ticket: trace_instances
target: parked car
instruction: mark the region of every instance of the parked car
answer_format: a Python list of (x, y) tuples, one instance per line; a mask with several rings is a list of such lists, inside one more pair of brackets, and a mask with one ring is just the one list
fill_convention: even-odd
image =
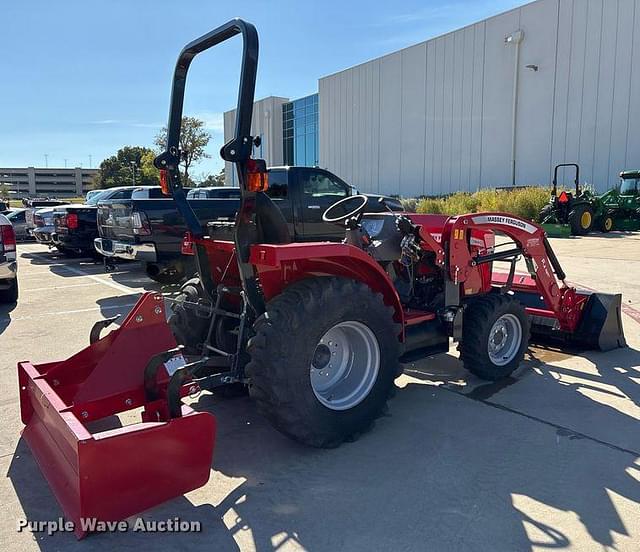
[(18, 298), (18, 289), (16, 247), (16, 237), (15, 232), (11, 223), (5, 215), (0, 215), (0, 302), (5, 303), (15, 303)]
[[(161, 283), (176, 283), (193, 273), (193, 257), (181, 255), (181, 244), (187, 226), (173, 204), (163, 195), (161, 199), (100, 200), (98, 208), (98, 228), (100, 236), (95, 241), (96, 251), (105, 256), (146, 262), (147, 276)], [(274, 167), (269, 170), (269, 187), (267, 193), (281, 210), (289, 226), (290, 235), (297, 241), (316, 241), (320, 240), (341, 241), (344, 237), (344, 229), (322, 221), (322, 215), (329, 206), (344, 197), (357, 194), (357, 190), (325, 169), (302, 167)], [(188, 200), (203, 225), (222, 220), (233, 221), (239, 204), (239, 198), (194, 199), (193, 194), (203, 189), (192, 189), (187, 194)], [(370, 211), (375, 212), (385, 209), (376, 199), (381, 196), (371, 195)], [(387, 204), (396, 210), (403, 210), (400, 201), (387, 197)], [(219, 193), (226, 188), (216, 188)]]
[(55, 209), (54, 207), (46, 207), (41, 209), (36, 210), (33, 216), (33, 221), (34, 227), (31, 231), (31, 233), (38, 243), (44, 244), (53, 247), (52, 235), (55, 230), (53, 216)]
[(194, 188), (188, 191), (187, 196), (188, 199), (240, 199), (240, 187), (203, 187), (201, 188)]
[(12, 225), (16, 235), (16, 239), (20, 241), (27, 240), (30, 236), (26, 219), (27, 208), (19, 208), (10, 211), (5, 215)]
[(41, 208), (61, 206), (69, 203), (63, 200), (44, 198), (23, 198), (22, 202), (23, 206), (26, 210), (26, 215), (25, 215), (28, 231), (32, 231), (35, 227), (34, 217), (34, 213)]
[(105, 190), (99, 189), (95, 189), (97, 190), (91, 190), (86, 193), (85, 198), (85, 202), (89, 201), (91, 198), (103, 192)]
[(97, 252), (94, 246), (94, 239), (98, 237), (97, 216), (97, 204), (103, 200), (126, 200), (131, 199), (133, 194), (138, 198), (144, 199), (163, 195), (159, 186), (145, 186), (139, 187), (127, 186), (125, 187), (117, 187), (101, 190), (83, 204), (70, 204), (55, 208), (53, 216), (54, 231), (51, 237), (57, 249), (64, 254), (96, 256)]

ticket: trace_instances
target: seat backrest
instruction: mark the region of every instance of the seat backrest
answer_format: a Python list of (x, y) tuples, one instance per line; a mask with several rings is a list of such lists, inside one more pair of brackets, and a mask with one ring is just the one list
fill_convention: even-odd
[(267, 194), (263, 192), (256, 193), (256, 223), (258, 231), (257, 242), (269, 244), (287, 244), (292, 242), (291, 235), (284, 215)]

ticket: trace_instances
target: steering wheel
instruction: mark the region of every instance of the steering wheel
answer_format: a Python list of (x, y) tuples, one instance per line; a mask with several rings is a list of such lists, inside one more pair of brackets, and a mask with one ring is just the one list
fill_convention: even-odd
[[(358, 217), (363, 213), (364, 209), (368, 202), (368, 197), (364, 195), (356, 195), (346, 197), (330, 206), (323, 214), (322, 219), (324, 222), (333, 223), (341, 223), (353, 217)], [(336, 216), (335, 215), (340, 212), (344, 213), (345, 207), (350, 202), (356, 203), (356, 207), (347, 213)]]

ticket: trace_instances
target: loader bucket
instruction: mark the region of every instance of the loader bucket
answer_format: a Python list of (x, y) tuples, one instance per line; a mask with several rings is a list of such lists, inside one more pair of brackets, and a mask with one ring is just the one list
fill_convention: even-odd
[(531, 326), (532, 342), (550, 342), (560, 345), (564, 344), (581, 348), (605, 351), (626, 346), (621, 314), (621, 294), (611, 294), (583, 291), (578, 292), (579, 296), (586, 297), (576, 329), (572, 332), (561, 331), (557, 327), (557, 322), (551, 311), (546, 311), (538, 296), (531, 292), (526, 292), (519, 290), (514, 294), (525, 306), (531, 317)]
[[(21, 417), (25, 427), (22, 434), (67, 518), (74, 523), (76, 537), (81, 538), (87, 533), (90, 520), (119, 521), (205, 484), (210, 473), (215, 433), (215, 419), (210, 413), (194, 411), (183, 403), (181, 417), (169, 418), (166, 399), (145, 400), (144, 369), (152, 355), (177, 347), (166, 321), (162, 296), (148, 292), (143, 295), (121, 326), (65, 361), (40, 364), (18, 363)], [(133, 424), (105, 429), (94, 427), (115, 419), (115, 415), (133, 416), (142, 408), (141, 420)], [(166, 383), (168, 375), (164, 367), (159, 378)]]
[(591, 293), (582, 312), (582, 317), (575, 333), (575, 337), (578, 342), (592, 349), (599, 349), (603, 351), (608, 351), (620, 347), (626, 347), (626, 342), (622, 325), (621, 306), (621, 294)]
[(571, 236), (571, 229), (569, 225), (565, 224), (559, 224), (545, 223), (541, 225), (548, 237), (567, 238)]

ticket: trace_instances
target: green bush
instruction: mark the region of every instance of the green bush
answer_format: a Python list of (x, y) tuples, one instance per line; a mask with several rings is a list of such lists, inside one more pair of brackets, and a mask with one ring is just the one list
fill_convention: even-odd
[(481, 190), (475, 193), (459, 192), (446, 197), (434, 198), (426, 198), (419, 200), (416, 211), (422, 213), (457, 215), (474, 212), (504, 212), (513, 214), (520, 217), (532, 220), (536, 220), (541, 209), (549, 201), (549, 191), (545, 188), (531, 187), (510, 191), (489, 189)]
[(404, 211), (409, 212), (416, 212), (418, 201), (416, 198), (401, 198), (399, 199)]

